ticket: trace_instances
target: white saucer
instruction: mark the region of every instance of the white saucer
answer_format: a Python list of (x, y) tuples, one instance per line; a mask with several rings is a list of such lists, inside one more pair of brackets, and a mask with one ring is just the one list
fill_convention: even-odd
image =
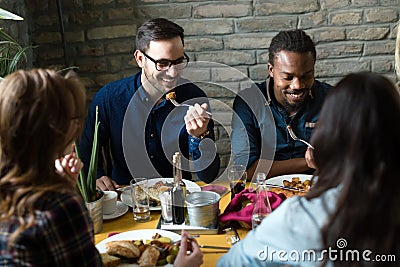
[(114, 213), (110, 214), (103, 214), (103, 220), (107, 220), (116, 218), (123, 215), (128, 211), (129, 207), (120, 201), (117, 201), (116, 210)]

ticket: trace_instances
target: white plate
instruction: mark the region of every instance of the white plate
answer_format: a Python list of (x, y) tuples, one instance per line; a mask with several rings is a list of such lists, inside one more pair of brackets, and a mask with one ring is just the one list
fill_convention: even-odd
[[(100, 253), (105, 253), (106, 251), (105, 244), (108, 242), (118, 240), (143, 240), (145, 243), (145, 240), (152, 240), (152, 237), (157, 233), (161, 235), (162, 236), (171, 238), (173, 242), (177, 241), (181, 239), (180, 235), (172, 232), (159, 229), (145, 229), (141, 230), (137, 230), (129, 231), (114, 235), (105, 239), (96, 245), (96, 247)], [(120, 264), (122, 265), (117, 265), (120, 266), (139, 266), (136, 264)], [(173, 266), (172, 264), (168, 264), (164, 266)]]
[[(186, 185), (186, 187), (187, 191), (192, 192), (200, 192), (201, 190), (200, 186), (193, 182), (185, 179), (183, 179), (183, 181)], [(121, 200), (122, 202), (130, 207), (132, 207), (132, 202), (130, 192), (129, 190), (124, 190), (121, 194)], [(171, 183), (173, 183), (173, 178), (152, 178), (154, 179), (149, 179), (149, 183), (148, 185), (149, 187), (160, 181)], [(150, 210), (161, 210), (161, 206), (151, 207), (150, 205)]]
[(116, 207), (116, 211), (114, 213), (110, 214), (103, 214), (103, 220), (107, 220), (116, 218), (123, 215), (128, 211), (129, 207), (120, 201), (117, 201)]
[(292, 178), (297, 177), (299, 177), (302, 182), (308, 179), (311, 180), (312, 176), (313, 175), (301, 174), (287, 174), (289, 175), (284, 175), (273, 177), (269, 179), (266, 180), (266, 182), (272, 184), (276, 185), (283, 186), (283, 180), (293, 181), (292, 180)]

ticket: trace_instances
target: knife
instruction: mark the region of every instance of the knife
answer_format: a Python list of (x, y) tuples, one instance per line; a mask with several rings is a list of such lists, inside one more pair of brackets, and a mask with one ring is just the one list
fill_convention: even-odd
[(207, 245), (199, 245), (200, 248), (215, 249), (221, 250), (225, 250), (227, 251), (231, 248), (229, 247), (213, 246)]
[(283, 186), (272, 184), (267, 183), (264, 185), (271, 187), (284, 189), (289, 190), (303, 192), (307, 192), (306, 190), (292, 187)]

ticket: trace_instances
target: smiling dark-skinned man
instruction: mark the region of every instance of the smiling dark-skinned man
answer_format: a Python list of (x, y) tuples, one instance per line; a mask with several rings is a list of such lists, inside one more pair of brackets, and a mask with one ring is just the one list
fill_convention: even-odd
[(311, 173), (312, 169), (308, 167), (305, 159), (306, 145), (291, 138), (286, 127), (290, 126), (298, 137), (305, 140), (309, 140), (316, 122), (325, 97), (332, 86), (315, 80), (314, 74), (315, 70), (316, 54), (315, 46), (310, 37), (302, 30), (280, 31), (272, 40), (269, 49), (269, 58), (267, 66), (268, 74), (266, 81), (255, 85), (240, 92), (236, 97), (233, 105), (234, 113), (232, 120), (232, 147), (235, 164), (242, 164), (247, 166), (248, 180), (251, 180), (256, 173), (263, 172), (269, 177), (286, 174), (301, 173)]

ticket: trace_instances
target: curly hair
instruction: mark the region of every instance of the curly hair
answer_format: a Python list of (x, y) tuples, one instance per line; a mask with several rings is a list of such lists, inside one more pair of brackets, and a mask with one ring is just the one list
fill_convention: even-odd
[(169, 39), (179, 36), (184, 46), (184, 30), (182, 27), (171, 21), (163, 18), (157, 18), (148, 21), (138, 28), (136, 39), (136, 49), (141, 51), (146, 52), (149, 47), (150, 41), (153, 41)]
[(77, 79), (69, 74), (65, 77), (52, 70), (38, 69), (27, 71), (19, 70), (7, 76), (0, 84), (0, 218), (0, 222), (15, 218), (19, 220), (20, 226), (12, 235), (10, 241), (15, 240), (20, 233), (34, 224), (34, 206), (36, 201), (47, 192), (51, 191), (64, 193), (77, 191), (67, 179), (60, 177), (55, 171), (54, 161), (61, 156), (67, 146), (79, 137), (83, 128), (83, 119), (85, 115), (85, 103), (86, 99), (84, 87)]
[(274, 66), (274, 60), (277, 54), (281, 51), (289, 51), (293, 52), (302, 53), (311, 52), (313, 56), (315, 63), (316, 57), (316, 53), (315, 46), (312, 40), (308, 34), (301, 30), (298, 29), (294, 30), (282, 31), (272, 38), (271, 43), (269, 47), (269, 63)]

